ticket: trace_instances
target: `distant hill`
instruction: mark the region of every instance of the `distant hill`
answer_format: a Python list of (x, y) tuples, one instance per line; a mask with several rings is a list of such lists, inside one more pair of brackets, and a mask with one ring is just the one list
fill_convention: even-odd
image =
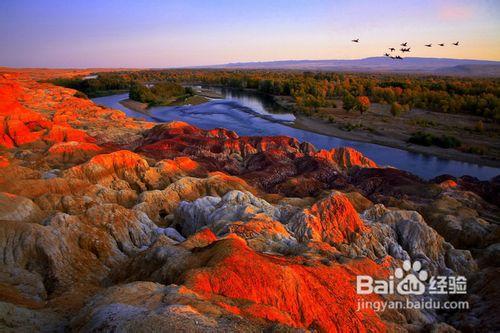
[(350, 60), (294, 60), (259, 62), (249, 62), (231, 63), (204, 67), (213, 68), (246, 69), (282, 69), (315, 70), (357, 72), (417, 73), (428, 74), (471, 76), (489, 76), (500, 77), (500, 61), (469, 60), (467, 59), (433, 58), (409, 57), (399, 60), (394, 60), (387, 57), (369, 57), (369, 58)]

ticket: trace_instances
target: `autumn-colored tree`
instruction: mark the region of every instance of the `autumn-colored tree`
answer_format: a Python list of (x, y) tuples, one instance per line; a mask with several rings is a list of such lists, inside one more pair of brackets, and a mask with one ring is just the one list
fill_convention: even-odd
[(393, 102), (391, 105), (390, 111), (393, 116), (396, 117), (400, 115), (403, 111), (403, 107), (398, 103), (397, 102)]
[(371, 104), (369, 98), (366, 96), (360, 96), (356, 99), (357, 101), (356, 106), (359, 110), (361, 114), (368, 110)]
[(394, 87), (393, 90), (396, 96), (400, 96), (402, 93), (403, 89), (400, 87)]

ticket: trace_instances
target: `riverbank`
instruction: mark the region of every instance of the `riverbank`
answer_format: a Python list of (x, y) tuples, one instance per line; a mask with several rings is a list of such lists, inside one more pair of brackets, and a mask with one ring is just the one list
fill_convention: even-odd
[[(348, 112), (343, 109), (341, 101), (335, 100), (336, 107), (320, 108), (312, 116), (296, 113), (296, 121), (291, 126), (295, 128), (344, 139), (370, 143), (401, 149), (411, 152), (422, 153), (448, 159), (495, 167), (500, 167), (500, 126), (477, 116), (458, 114), (447, 114), (417, 109), (413, 109), (396, 117), (391, 114), (389, 105), (373, 104), (368, 111), (362, 114), (358, 112)], [(434, 146), (425, 146), (407, 143), (412, 134), (418, 131), (431, 134), (435, 136), (450, 136), (458, 138), (462, 143), (461, 150)], [(276, 103), (285, 109), (292, 110), (296, 107), (291, 97), (273, 96)], [(480, 150), (482, 154), (475, 154), (467, 152), (467, 150)], [(484, 128), (480, 131), (476, 128), (479, 121)]]
[(343, 139), (371, 143), (400, 149), (412, 152), (421, 153), (436, 156), (442, 158), (494, 167), (500, 167), (500, 160), (493, 157), (476, 155), (462, 152), (455, 149), (447, 149), (434, 146), (423, 146), (412, 144), (398, 138), (381, 135), (372, 131), (355, 129), (347, 130), (337, 124), (333, 124), (325, 120), (296, 114), (296, 121), (289, 126), (295, 128), (312, 132), (319, 134), (337, 137)]
[(193, 105), (199, 105), (210, 101), (210, 98), (208, 98), (202, 95), (196, 94), (194, 95), (189, 97), (183, 100), (177, 100), (165, 106), (174, 106)]
[(144, 103), (143, 103), (129, 99), (124, 99), (126, 100), (119, 101), (120, 104), (134, 111), (150, 116), (150, 113), (148, 109), (149, 108), (148, 104)]
[(224, 95), (221, 93), (210, 89), (202, 88), (198, 91), (196, 91), (196, 94), (203, 97), (210, 99), (220, 99), (224, 98)]

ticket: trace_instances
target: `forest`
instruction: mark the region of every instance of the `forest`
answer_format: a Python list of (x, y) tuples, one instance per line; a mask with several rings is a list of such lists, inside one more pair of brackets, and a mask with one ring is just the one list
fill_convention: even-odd
[(92, 98), (104, 96), (116, 93), (126, 92), (129, 91), (131, 85), (131, 81), (127, 79), (120, 73), (99, 73), (97, 79), (71, 78), (66, 77), (53, 79), (46, 81), (58, 85), (74, 89), (86, 95), (87, 97)]
[(215, 85), (243, 89), (251, 89), (267, 94), (292, 97), (295, 103), (294, 112), (310, 114), (320, 107), (332, 106), (332, 100), (342, 100), (344, 109), (364, 112), (371, 103), (391, 104), (391, 112), (395, 116), (414, 108), (454, 114), (470, 114), (484, 117), (494, 121), (500, 120), (500, 78), (466, 78), (401, 74), (397, 75), (323, 72), (243, 70), (179, 69), (177, 70), (152, 70), (99, 73), (97, 79), (85, 80), (79, 78), (51, 80), (53, 83), (78, 90), (90, 97), (101, 96), (106, 93), (128, 89), (134, 83), (151, 84), (166, 83)]

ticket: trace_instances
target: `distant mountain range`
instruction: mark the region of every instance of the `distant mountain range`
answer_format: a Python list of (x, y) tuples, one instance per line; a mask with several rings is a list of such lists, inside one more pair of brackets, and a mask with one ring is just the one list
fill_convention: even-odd
[(202, 66), (208, 68), (251, 69), (284, 69), (307, 70), (339, 71), (348, 72), (372, 72), (395, 73), (414, 73), (463, 76), (487, 76), (500, 77), (500, 61), (469, 60), (465, 59), (439, 58), (408, 57), (401, 60), (394, 60), (387, 57), (369, 57), (369, 58), (350, 60), (293, 60), (258, 62), (242, 62), (208, 66)]

